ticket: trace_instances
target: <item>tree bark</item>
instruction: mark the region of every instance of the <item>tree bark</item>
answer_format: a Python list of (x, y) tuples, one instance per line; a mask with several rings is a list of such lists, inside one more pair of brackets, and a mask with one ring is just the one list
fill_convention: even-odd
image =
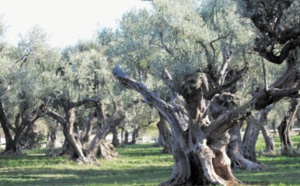
[(159, 117), (160, 119), (158, 123), (157, 122), (158, 131), (159, 129), (159, 133), (161, 140), (161, 144), (159, 145), (162, 145), (163, 149), (161, 152), (164, 154), (171, 154), (172, 150), (172, 136), (171, 132), (167, 126), (167, 121), (165, 117), (161, 114), (159, 112)]
[(121, 110), (120, 111), (118, 107), (115, 102), (114, 105), (114, 109), (113, 113), (105, 123), (102, 127), (97, 130), (96, 134), (91, 143), (88, 152), (88, 157), (94, 159), (99, 155), (99, 147), (100, 149), (100, 155), (105, 158), (112, 158), (117, 156), (117, 153), (113, 151), (113, 146), (111, 146), (107, 143), (105, 139), (106, 137), (112, 130), (114, 128), (117, 126), (124, 120), (125, 116)]
[(282, 153), (285, 155), (292, 156), (296, 155), (296, 153), (292, 148), (292, 142), (290, 138), (290, 136), (291, 126), (293, 125), (295, 118), (299, 105), (298, 101), (296, 99), (292, 99), (290, 104), (290, 108), (288, 112), (284, 117), (281, 123), (278, 128), (278, 131), (282, 147)]
[(79, 160), (80, 161), (86, 162), (87, 160), (85, 155), (83, 151), (82, 145), (79, 138), (78, 137), (75, 133), (74, 131), (75, 113), (75, 108), (72, 108), (68, 110), (66, 120), (67, 118), (67, 121), (65, 125), (61, 125), (63, 126), (63, 132), (66, 139), (73, 149), (74, 151), (73, 157)]
[(113, 127), (115, 128), (112, 128), (112, 132), (113, 138), (112, 139), (112, 143), (114, 147), (118, 147), (120, 144), (120, 142), (118, 136), (118, 132), (117, 127)]
[(257, 162), (255, 148), (256, 144), (259, 134), (260, 130), (265, 126), (267, 122), (267, 118), (268, 114), (271, 110), (273, 107), (274, 106), (269, 106), (265, 108), (260, 110), (255, 118), (252, 114), (248, 116), (246, 120), (247, 122), (247, 127), (244, 135), (243, 142), (243, 153), (245, 158), (251, 161), (256, 162)]
[(84, 144), (89, 142), (91, 134), (92, 134), (92, 131), (97, 119), (95, 116), (95, 114), (93, 111), (89, 116), (89, 121), (86, 127), (85, 133), (83, 137), (82, 138), (81, 143), (82, 141), (82, 145), (84, 145)]
[(266, 145), (265, 148), (264, 152), (266, 153), (270, 153), (275, 151), (275, 147), (274, 140), (269, 129), (267, 124), (264, 124), (261, 129), (264, 139)]
[(46, 110), (46, 114), (54, 119), (62, 125), (63, 129), (63, 133), (65, 137), (67, 144), (69, 144), (70, 150), (72, 152), (71, 156), (73, 159), (77, 159), (80, 163), (81, 162), (87, 163), (88, 161), (86, 158), (82, 148), (82, 145), (78, 136), (74, 132), (75, 112), (75, 107), (66, 106), (71, 104), (62, 103), (65, 113), (65, 117), (62, 116), (48, 109)]
[(8, 123), (6, 122), (9, 122), (7, 117), (4, 111), (2, 103), (0, 101), (0, 120), (1, 126), (3, 130), (5, 137), (6, 142), (5, 147), (4, 153), (5, 152), (11, 151), (13, 148), (13, 139), (11, 134), (9, 130)]
[(129, 133), (126, 129), (125, 131), (124, 138), (124, 144), (129, 144)]
[[(171, 127), (173, 138), (172, 149), (172, 153), (174, 160), (173, 172), (169, 179), (161, 185), (204, 185), (209, 183), (214, 184), (223, 184), (221, 185), (240, 183), (232, 174), (230, 164), (230, 160), (225, 152), (225, 148), (229, 141), (229, 136), (226, 131), (231, 127), (232, 123), (230, 117), (234, 118), (241, 114), (236, 108), (233, 112), (228, 112), (220, 117), (212, 124), (206, 127), (202, 120), (199, 120), (199, 111), (195, 106), (205, 102), (202, 101), (202, 96), (190, 94), (184, 96), (188, 105), (188, 110), (180, 109), (176, 103), (175, 99), (182, 99), (174, 94), (174, 99), (168, 103), (159, 98), (152, 92), (147, 89), (145, 85), (130, 78), (119, 68), (115, 67), (113, 71), (114, 75), (118, 78), (123, 85), (140, 93), (143, 97), (144, 102), (156, 108), (167, 120)], [(203, 126), (204, 129), (199, 128), (199, 124)], [(250, 107), (247, 104), (244, 109)]]
[(132, 144), (136, 144), (136, 140), (137, 141), (136, 139), (139, 137), (140, 129), (141, 129), (138, 125), (137, 129), (136, 127), (132, 133), (132, 139), (130, 143)]
[(264, 167), (261, 163), (257, 162), (250, 161), (250, 160), (245, 158), (243, 152), (243, 147), (241, 139), (240, 125), (235, 125), (234, 127), (229, 130), (230, 138), (230, 142), (227, 147), (227, 151), (228, 155), (231, 160), (231, 166), (233, 169), (237, 169), (252, 170), (263, 169)]

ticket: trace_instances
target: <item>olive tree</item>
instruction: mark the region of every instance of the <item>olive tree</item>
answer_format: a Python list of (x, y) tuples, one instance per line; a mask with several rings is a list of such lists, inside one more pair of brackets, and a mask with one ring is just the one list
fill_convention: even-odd
[[(161, 185), (177, 185), (181, 184), (190, 185), (219, 184), (226, 185), (240, 182), (232, 174), (230, 161), (226, 152), (226, 146), (229, 142), (229, 135), (228, 131), (239, 124), (239, 120), (243, 120), (253, 109), (258, 110), (262, 109), (286, 96), (298, 96), (298, 87), (297, 68), (290, 68), (273, 83), (256, 92), (251, 99), (240, 105), (233, 104), (231, 100), (235, 98), (239, 82), (248, 69), (247, 56), (236, 38), (242, 38), (246, 30), (235, 30), (230, 24), (240, 28), (235, 23), (239, 21), (238, 16), (226, 22), (226, 18), (232, 18), (237, 10), (230, 2), (220, 1), (216, 3), (228, 16), (222, 18), (216, 12), (212, 25), (220, 21), (219, 31), (209, 25), (201, 11), (207, 9), (207, 4), (195, 1), (164, 1), (154, 1), (154, 13), (147, 15), (150, 22), (156, 24), (146, 37), (139, 38), (139, 42), (131, 44), (139, 49), (153, 45), (163, 51), (156, 54), (157, 58), (152, 58), (148, 63), (161, 65), (160, 69), (167, 67), (171, 72), (163, 71), (161, 77), (169, 88), (171, 100), (167, 101), (162, 99), (154, 92), (149, 90), (142, 80), (135, 81), (117, 65), (112, 72), (126, 88), (134, 90), (142, 95), (144, 102), (154, 107), (167, 119), (172, 131), (172, 153), (174, 160), (173, 174)], [(267, 26), (271, 20), (261, 16), (271, 12), (269, 16), (279, 12), (280, 16), (293, 10), (292, 2), (278, 1), (266, 5), (258, 4), (266, 1), (239, 1), (246, 10), (242, 13), (253, 15), (252, 21), (262, 34), (257, 33), (258, 37), (255, 41), (255, 50), (262, 56), (271, 62), (280, 63), (287, 59), (289, 64), (295, 64), (298, 54), (295, 50), (299, 46), (298, 31), (298, 23), (292, 23), (292, 28), (287, 29), (289, 34), (279, 38), (272, 44), (274, 32), (265, 32), (263, 26)], [(216, 99), (223, 99), (227, 105), (231, 103), (230, 109), (222, 110), (215, 117), (211, 116), (215, 110), (221, 110), (216, 107), (208, 106)], [(285, 41), (279, 57), (274, 54), (275, 44), (280, 43), (280, 38)], [(245, 61), (239, 64), (234, 68), (228, 66), (235, 62)], [(135, 18), (136, 23), (142, 22)], [(259, 12), (263, 7), (265, 12)], [(284, 15), (275, 19), (280, 20)], [(266, 37), (273, 37), (267, 41)], [(127, 38), (125, 32), (123, 38)], [(231, 33), (226, 35), (226, 31)]]

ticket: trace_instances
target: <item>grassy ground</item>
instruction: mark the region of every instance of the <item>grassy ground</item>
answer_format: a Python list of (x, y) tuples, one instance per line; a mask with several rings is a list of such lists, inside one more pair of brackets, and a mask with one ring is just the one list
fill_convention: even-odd
[[(131, 145), (116, 149), (123, 157), (112, 160), (99, 160), (100, 166), (94, 165), (90, 165), (78, 166), (74, 161), (69, 161), (67, 157), (45, 157), (43, 149), (32, 151), (28, 151), (28, 156), (18, 157), (0, 157), (0, 185), (10, 186), (11, 185), (53, 185), (102, 185), (100, 186), (109, 185), (156, 185), (168, 178), (171, 174), (173, 164), (171, 155), (163, 155), (159, 153), (161, 149), (150, 144), (145, 144), (141, 145)], [(246, 183), (251, 183), (251, 185), (300, 185), (300, 157), (293, 158), (278, 156), (259, 156), (258, 159), (269, 167), (267, 170), (259, 171), (234, 171), (237, 178)], [(261, 139), (257, 146), (258, 151), (263, 150), (263, 144)], [(293, 141), (300, 141), (300, 137), (296, 136)], [(279, 146), (277, 138), (275, 144)]]

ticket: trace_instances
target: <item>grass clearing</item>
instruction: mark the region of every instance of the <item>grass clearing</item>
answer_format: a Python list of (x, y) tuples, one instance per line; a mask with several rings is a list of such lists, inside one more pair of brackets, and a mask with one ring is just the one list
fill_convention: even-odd
[[(0, 157), (0, 185), (6, 186), (25, 185), (31, 186), (42, 185), (60, 186), (61, 185), (77, 185), (94, 186), (98, 185), (105, 186), (122, 185), (126, 186), (139, 185), (157, 185), (168, 178), (171, 174), (173, 162), (171, 155), (160, 154), (161, 148), (150, 144), (141, 144), (137, 145), (130, 145), (118, 148), (117, 151), (121, 154), (122, 158), (110, 160), (99, 159), (100, 166), (94, 165), (88, 165), (78, 166), (75, 162), (68, 160), (68, 157), (49, 157), (45, 156), (45, 149), (38, 149), (31, 151), (26, 151), (27, 156), (5, 157)], [(257, 159), (268, 166), (268, 170), (258, 171), (243, 171), (245, 170), (234, 171), (236, 177), (245, 183), (253, 185), (300, 185), (300, 157), (268, 156), (259, 156)], [(257, 145), (257, 150), (263, 150), (264, 146), (261, 136)], [(297, 135), (292, 139), (295, 143), (300, 140)], [(276, 148), (279, 149), (279, 143), (276, 143)]]

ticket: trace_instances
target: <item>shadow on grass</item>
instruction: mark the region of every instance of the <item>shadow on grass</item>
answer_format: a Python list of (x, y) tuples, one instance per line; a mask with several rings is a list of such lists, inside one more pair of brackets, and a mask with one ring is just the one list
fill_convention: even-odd
[(142, 167), (134, 169), (110, 170), (96, 170), (95, 168), (91, 169), (83, 170), (66, 169), (42, 168), (29, 168), (13, 170), (1, 170), (1, 180), (0, 185), (109, 185), (113, 184), (120, 185), (133, 185), (137, 184), (141, 185), (146, 184), (156, 185), (165, 180), (167, 175), (170, 175), (170, 167), (148, 166), (150, 167)]
[(300, 185), (300, 181), (299, 177), (300, 173), (300, 157), (295, 157), (291, 158), (291, 157), (278, 156), (276, 157), (260, 157), (259, 160), (260, 161), (266, 165), (267, 165), (267, 169), (266, 170), (254, 171), (250, 171), (242, 170), (234, 171), (234, 173), (238, 179), (239, 179), (244, 183), (248, 185)]

